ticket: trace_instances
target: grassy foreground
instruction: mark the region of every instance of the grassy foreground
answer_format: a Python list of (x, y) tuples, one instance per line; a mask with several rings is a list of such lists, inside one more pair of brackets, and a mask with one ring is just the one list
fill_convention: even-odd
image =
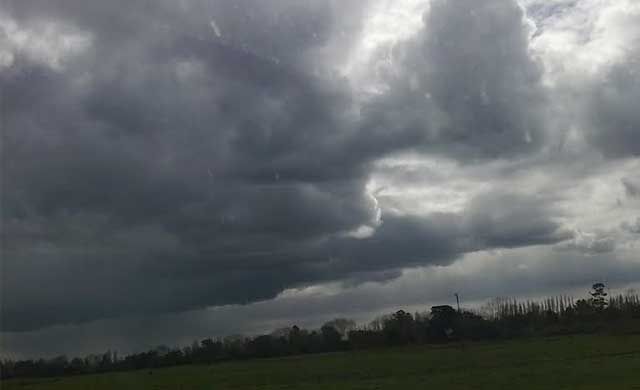
[(186, 366), (162, 369), (112, 373), (71, 377), (27, 380), (21, 379), (6, 381), (0, 386), (1, 390), (28, 389), (100, 390), (105, 389), (305, 389), (420, 389), (428, 388), (455, 389), (640, 389), (640, 335), (626, 336), (573, 336), (476, 344), (398, 348), (236, 362), (203, 366)]

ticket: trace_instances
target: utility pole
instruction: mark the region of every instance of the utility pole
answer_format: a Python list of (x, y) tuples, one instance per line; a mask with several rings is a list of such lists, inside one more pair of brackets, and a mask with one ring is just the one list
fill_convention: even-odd
[(456, 297), (457, 309), (458, 313), (460, 313), (460, 306), (459, 299), (459, 295), (458, 293), (454, 293), (455, 297)]

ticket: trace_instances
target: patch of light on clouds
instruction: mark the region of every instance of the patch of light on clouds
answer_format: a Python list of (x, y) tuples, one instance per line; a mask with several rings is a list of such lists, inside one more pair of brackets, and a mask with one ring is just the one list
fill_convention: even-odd
[(346, 233), (345, 236), (357, 239), (362, 239), (370, 237), (375, 233), (375, 227), (370, 226), (366, 225), (362, 225), (354, 230), (353, 230)]
[[(574, 232), (577, 237), (596, 237), (593, 245), (587, 245), (583, 242), (575, 242), (573, 246), (575, 250), (590, 252), (629, 248), (634, 251), (639, 235), (634, 235), (623, 229), (624, 223), (631, 224), (640, 206), (640, 198), (631, 197), (626, 194), (623, 182), (636, 177), (640, 169), (640, 162), (636, 159), (619, 160), (605, 163), (600, 159), (591, 160), (585, 157), (581, 162), (590, 166), (582, 168), (567, 163), (566, 168), (550, 170), (545, 162), (525, 160), (526, 169), (518, 168), (519, 162), (506, 162), (496, 161), (479, 165), (461, 165), (449, 160), (423, 156), (407, 155), (384, 158), (377, 162), (371, 175), (371, 183), (383, 213), (387, 212), (414, 215), (428, 215), (432, 213), (461, 213), (475, 197), (497, 191), (520, 193), (537, 197), (554, 210), (554, 218), (563, 228)], [(588, 169), (589, 175), (583, 175), (581, 169)]]
[(370, 179), (366, 187), (366, 196), (370, 202), (370, 206), (373, 211), (373, 218), (369, 222), (343, 234), (343, 236), (359, 239), (362, 239), (370, 237), (375, 233), (377, 227), (378, 227), (383, 223), (382, 218), (382, 211), (377, 196), (377, 192), (378, 188), (374, 179)]
[(422, 27), (422, 18), (429, 6), (429, 0), (378, 0), (370, 9), (358, 43), (355, 46), (346, 62), (342, 67), (342, 73), (348, 77), (359, 91), (367, 93), (379, 93), (380, 86), (375, 83), (375, 76), (370, 73), (372, 68), (376, 68), (379, 64), (372, 64), (373, 57), (378, 54), (379, 50), (383, 49), (388, 53), (382, 61), (391, 66), (393, 60), (391, 52), (394, 45), (411, 37)]
[(211, 19), (210, 24), (211, 27), (215, 35), (219, 38), (222, 36), (221, 32), (214, 19)]
[(14, 61), (14, 57), (13, 53), (8, 50), (3, 49), (1, 50), (0, 51), (0, 69), (8, 67), (12, 65)]
[(536, 27), (536, 32), (532, 38), (531, 48), (543, 61), (547, 70), (547, 83), (554, 85), (556, 76), (572, 72), (595, 74), (603, 68), (624, 58), (630, 43), (640, 39), (640, 25), (637, 21), (640, 16), (640, 2), (633, 0), (583, 0), (579, 1), (555, 0), (520, 0), (530, 20)]
[(614, 162), (603, 165), (599, 171), (588, 177), (575, 182), (560, 193), (557, 205), (565, 219), (565, 223), (577, 229), (615, 229), (619, 227), (620, 223), (636, 212), (640, 206), (640, 199), (629, 199), (625, 194), (625, 190), (622, 184), (623, 180), (630, 175), (636, 175), (640, 170), (640, 162), (636, 158), (620, 162)]
[(175, 65), (175, 71), (177, 76), (179, 80), (184, 81), (205, 77), (206, 73), (205, 67), (201, 62), (194, 60), (184, 60), (178, 61)]
[(401, 156), (387, 157), (376, 162), (371, 181), (375, 193), (383, 211), (405, 214), (424, 215), (435, 212), (459, 212), (463, 210), (471, 198), (489, 188), (486, 183), (480, 183), (472, 181), (460, 176), (461, 171), (455, 162), (446, 159), (407, 154)]
[(87, 50), (92, 44), (92, 38), (90, 34), (58, 23), (50, 22), (43, 22), (30, 26), (24, 26), (19, 24), (14, 20), (5, 15), (0, 14), (0, 35), (5, 37), (0, 42), (0, 68), (11, 66), (17, 53), (27, 56), (32, 60), (46, 65), (55, 70), (63, 70), (66, 58)]
[[(405, 156), (391, 157), (378, 161), (370, 180), (370, 184), (383, 212), (424, 215), (434, 212), (461, 212), (473, 197), (492, 188), (509, 188), (517, 192), (557, 196), (559, 209), (563, 212), (559, 217), (574, 228), (592, 230), (596, 226), (612, 227), (619, 225), (625, 213), (629, 212), (627, 207), (616, 207), (616, 199), (620, 197), (619, 177), (608, 177), (608, 171), (597, 177), (578, 181), (575, 185), (564, 188), (555, 188), (563, 173), (550, 172), (543, 167), (503, 179), (499, 177), (477, 177), (472, 168), (457, 166), (454, 162), (427, 157)], [(550, 85), (569, 72), (577, 75), (596, 72), (624, 57), (624, 48), (640, 37), (640, 24), (635, 28), (633, 22), (640, 13), (640, 2), (629, 0), (586, 0), (577, 2), (566, 0), (520, 0), (528, 15), (529, 22), (536, 26), (532, 30), (531, 50), (545, 62), (545, 79)], [(394, 58), (379, 55), (381, 49), (389, 51), (396, 44), (409, 38), (422, 27), (422, 15), (429, 9), (429, 0), (412, 0), (394, 1), (380, 0), (372, 6), (360, 40), (343, 69), (358, 91), (366, 94), (379, 92), (383, 86), (375, 76), (376, 62), (392, 62)], [(565, 152), (581, 152), (585, 144), (581, 131), (574, 129), (568, 131), (562, 147)], [(500, 167), (483, 166), (491, 171), (498, 171)], [(585, 213), (588, 208), (598, 211)]]
[(277, 295), (276, 300), (281, 299), (299, 298), (312, 297), (320, 297), (333, 296), (339, 293), (342, 289), (341, 284), (339, 283), (326, 283), (324, 284), (320, 284), (302, 287), (300, 288), (292, 288), (286, 289)]

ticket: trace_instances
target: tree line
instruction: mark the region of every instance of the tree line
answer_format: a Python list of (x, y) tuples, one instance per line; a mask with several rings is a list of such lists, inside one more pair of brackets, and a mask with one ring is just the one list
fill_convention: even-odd
[(263, 358), (401, 345), (446, 343), (464, 341), (505, 339), (521, 337), (602, 332), (633, 332), (640, 328), (640, 297), (632, 290), (609, 298), (604, 283), (595, 283), (587, 299), (576, 299), (566, 296), (556, 296), (536, 301), (519, 301), (513, 298), (496, 298), (478, 310), (456, 309), (448, 305), (432, 306), (430, 311), (411, 313), (401, 310), (377, 318), (367, 324), (359, 326), (352, 320), (340, 318), (325, 323), (320, 329), (308, 330), (294, 326), (277, 330), (271, 333), (249, 337), (238, 335), (219, 338), (207, 338), (182, 348), (171, 348), (163, 346), (141, 353), (135, 353), (120, 357), (115, 351), (108, 351), (102, 354), (68, 359), (65, 355), (50, 359), (0, 360), (0, 378), (60, 376), (125, 370), (148, 369), (188, 364), (209, 364), (218, 362), (256, 358)]

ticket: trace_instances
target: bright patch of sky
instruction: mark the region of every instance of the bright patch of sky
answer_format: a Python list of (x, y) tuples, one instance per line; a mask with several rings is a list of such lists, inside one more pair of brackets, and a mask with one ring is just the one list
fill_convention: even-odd
[[(347, 62), (342, 66), (342, 71), (352, 82), (356, 89), (364, 93), (379, 93), (381, 87), (376, 81), (375, 69), (380, 66), (389, 66), (393, 64), (392, 52), (394, 45), (403, 41), (414, 35), (423, 26), (423, 15), (429, 8), (429, 0), (379, 0), (370, 8), (358, 42), (352, 50)], [(380, 59), (380, 50), (384, 53)]]
[(531, 43), (532, 48), (545, 62), (547, 81), (552, 84), (560, 74), (582, 72), (593, 74), (625, 57), (628, 48), (640, 39), (640, 26), (636, 23), (640, 10), (640, 2), (633, 0), (618, 0), (614, 1), (604, 0), (521, 0), (527, 14), (537, 28)]
[(86, 50), (91, 46), (92, 38), (90, 34), (60, 23), (50, 22), (43, 22), (28, 26), (19, 25), (7, 16), (0, 13), (0, 69), (13, 65), (16, 55), (23, 55), (34, 61), (48, 66), (56, 70), (62, 70), (68, 57)]

